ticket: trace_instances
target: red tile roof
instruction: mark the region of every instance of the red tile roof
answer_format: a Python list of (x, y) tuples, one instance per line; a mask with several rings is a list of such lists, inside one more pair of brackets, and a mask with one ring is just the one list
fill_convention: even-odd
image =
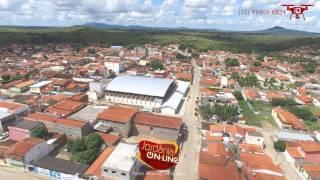
[(132, 108), (123, 106), (110, 106), (109, 108), (105, 110), (97, 116), (98, 121), (99, 120), (108, 121), (112, 121), (116, 122), (125, 123), (129, 122), (134, 116), (137, 112), (137, 109)]
[(45, 123), (47, 122), (61, 124), (66, 126), (77, 127), (82, 127), (86, 125), (86, 123), (81, 121), (70, 119), (64, 118), (60, 118), (53, 116), (48, 115), (40, 113), (33, 113), (31, 114), (30, 114), (26, 117), (24, 119), (33, 121), (37, 121)]
[(199, 167), (199, 179), (216, 180), (216, 179), (231, 180), (240, 180), (242, 176), (239, 172), (238, 170), (235, 162), (227, 159), (216, 156), (211, 155), (207, 152), (203, 151), (200, 152)]
[(298, 141), (298, 143), (301, 147), (305, 153), (320, 153), (320, 144), (319, 142), (311, 141)]
[(120, 136), (109, 134), (103, 133), (99, 133), (100, 136), (107, 145), (115, 145), (121, 138)]
[(228, 155), (226, 150), (226, 146), (225, 148), (224, 144), (220, 143), (209, 143), (208, 146), (208, 153), (211, 155), (217, 156), (225, 158), (227, 158), (227, 154)]
[(27, 105), (17, 103), (6, 101), (0, 101), (0, 107), (3, 108), (4, 108), (15, 111), (16, 110), (17, 110), (23, 107), (26, 107)]
[(295, 129), (307, 130), (305, 126), (302, 121), (300, 121), (298, 117), (297, 117), (292, 113), (282, 109), (281, 107), (278, 107), (273, 110), (277, 113), (277, 115), (278, 117), (282, 123), (286, 124), (290, 124)]
[(84, 175), (87, 176), (93, 176), (100, 177), (101, 175), (101, 167), (102, 165), (105, 161), (110, 155), (113, 151), (114, 148), (112, 147), (107, 147), (98, 157), (85, 172)]
[(313, 101), (312, 97), (303, 95), (299, 95), (295, 97), (301, 101), (306, 104), (310, 104), (314, 102)]
[(250, 169), (265, 169), (273, 171), (279, 173), (283, 173), (279, 166), (275, 165), (272, 160), (269, 156), (260, 154), (244, 153), (240, 153), (239, 158), (241, 161), (245, 162), (247, 167), (250, 167)]
[(182, 119), (180, 118), (166, 116), (162, 116), (144, 112), (138, 112), (135, 117), (133, 121), (137, 124), (141, 124), (151, 126), (161, 127), (165, 128), (174, 129), (180, 129), (182, 124)]
[(60, 102), (48, 108), (47, 111), (56, 115), (60, 115), (67, 116), (81, 109), (86, 106), (86, 103), (76, 101), (72, 101), (72, 100), (67, 99), (65, 100)]
[(234, 136), (237, 134), (242, 135), (240, 136), (245, 136), (246, 131), (247, 130), (237, 125), (220, 124), (215, 124), (217, 125), (210, 125), (210, 131), (215, 132), (224, 132), (230, 134)]
[(262, 146), (258, 145), (248, 144), (240, 143), (239, 145), (239, 149), (241, 152), (252, 153), (258, 153), (262, 154), (264, 153), (263, 148)]
[(11, 158), (17, 160), (22, 160), (25, 155), (35, 146), (41, 143), (46, 141), (44, 139), (36, 138), (27, 138), (20, 142), (15, 143), (15, 144), (8, 149), (5, 154), (5, 157)]

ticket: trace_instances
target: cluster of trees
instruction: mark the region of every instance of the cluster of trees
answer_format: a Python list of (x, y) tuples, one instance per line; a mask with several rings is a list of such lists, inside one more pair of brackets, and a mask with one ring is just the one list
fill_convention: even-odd
[(201, 105), (199, 108), (200, 116), (201, 114), (202, 118), (208, 121), (213, 115), (217, 115), (222, 121), (233, 121), (235, 116), (236, 117), (239, 114), (237, 106), (229, 105), (222, 105), (216, 104), (213, 106), (212, 106), (209, 104), (205, 105)]
[(280, 98), (274, 98), (273, 100), (272, 98), (271, 104), (274, 106), (281, 106), (286, 108), (284, 109), (286, 109), (297, 116), (297, 117), (306, 121), (309, 121), (314, 122), (318, 119), (315, 116), (308, 108), (304, 107), (300, 107), (296, 106), (297, 104), (294, 99), (290, 98), (284, 98), (278, 99)]
[(163, 66), (162, 62), (155, 60), (153, 61), (152, 61), (148, 64), (149, 66), (150, 67), (154, 70), (160, 70), (158, 69), (163, 70), (164, 68), (164, 64)]
[(292, 106), (296, 105), (296, 103), (294, 99), (290, 98), (273, 98), (271, 101), (272, 106), (283, 106), (281, 107), (285, 106), (289, 107), (287, 106)]
[(238, 81), (240, 78), (240, 76), (238, 72), (232, 72), (231, 77), (233, 79)]
[(292, 107), (288, 107), (288, 110), (294, 114), (299, 118), (304, 120), (309, 121), (315, 122), (317, 119), (314, 115), (309, 109), (305, 107), (301, 107), (291, 106)]
[(33, 137), (45, 139), (50, 139), (52, 136), (52, 134), (48, 132), (47, 128), (43, 127), (38, 127), (34, 129), (33, 129), (31, 133), (31, 137)]
[(91, 133), (86, 137), (81, 139), (75, 140), (69, 140), (67, 143), (67, 150), (71, 152), (73, 154), (72, 155), (71, 159), (76, 161), (80, 163), (89, 164), (93, 162), (95, 160), (99, 153), (101, 146), (103, 142), (99, 134), (95, 133)]
[(260, 85), (258, 79), (254, 74), (251, 74), (246, 76), (242, 78), (241, 78), (238, 80), (239, 84), (243, 87), (260, 87)]
[(256, 61), (252, 64), (256, 67), (260, 67), (262, 65), (261, 62), (262, 61)]
[(309, 60), (311, 61), (309, 61), (303, 65), (304, 69), (304, 72), (307, 73), (315, 73), (317, 69), (318, 65), (317, 62), (313, 61)]
[(229, 58), (225, 60), (225, 64), (227, 68), (229, 67), (240, 66), (240, 64), (238, 60), (237, 59), (233, 59)]
[(271, 87), (272, 88), (276, 86), (274, 85), (278, 82), (274, 79), (276, 78), (271, 77), (273, 78), (267, 78), (264, 82), (264, 87)]
[(242, 91), (234, 91), (233, 94), (238, 101), (244, 100), (243, 96), (241, 92)]
[(188, 58), (180, 53), (179, 52), (176, 56), (177, 59), (180, 60), (186, 60)]

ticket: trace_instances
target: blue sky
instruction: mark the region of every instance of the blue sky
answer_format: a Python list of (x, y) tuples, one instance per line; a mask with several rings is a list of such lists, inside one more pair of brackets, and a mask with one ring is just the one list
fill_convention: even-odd
[[(131, 25), (139, 25), (159, 27), (179, 27), (202, 28), (214, 28), (228, 30), (256, 30), (268, 28), (275, 26), (280, 26), (288, 28), (320, 32), (320, 0), (0, 0), (0, 25), (7, 25), (40, 26), (67, 26), (83, 24), (89, 22), (96, 22), (112, 24)], [(297, 5), (307, 3), (316, 5), (305, 13), (306, 20), (289, 20), (289, 14), (283, 15), (258, 15), (240, 16), (238, 12), (245, 9), (252, 10), (272, 10), (276, 9), (283, 10), (286, 8), (279, 6), (283, 3), (292, 3)]]

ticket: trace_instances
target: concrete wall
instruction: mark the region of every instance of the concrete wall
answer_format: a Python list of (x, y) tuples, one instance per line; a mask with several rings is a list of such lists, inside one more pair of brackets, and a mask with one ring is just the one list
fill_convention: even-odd
[(100, 123), (103, 123), (110, 127), (112, 127), (112, 131), (120, 134), (125, 137), (128, 137), (130, 135), (132, 128), (132, 122), (130, 121), (127, 123), (123, 123), (111, 121), (99, 120)]
[(8, 127), (9, 131), (9, 136), (11, 140), (19, 141), (23, 141), (21, 140), (31, 137), (31, 132), (29, 130), (25, 129), (18, 128), (16, 127), (10, 127), (12, 126)]
[(141, 135), (152, 136), (154, 137), (163, 139), (168, 140), (176, 141), (178, 137), (179, 133), (179, 130), (175, 129), (171, 129), (158, 127), (149, 126), (135, 123), (133, 129), (133, 135)]

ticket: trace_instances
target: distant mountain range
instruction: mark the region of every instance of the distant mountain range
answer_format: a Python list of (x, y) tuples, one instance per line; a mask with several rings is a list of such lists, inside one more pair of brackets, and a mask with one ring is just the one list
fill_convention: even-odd
[(108, 29), (129, 30), (177, 30), (196, 31), (217, 32), (229, 32), (250, 33), (264, 34), (283, 35), (320, 35), (320, 33), (309, 32), (305, 31), (296, 30), (288, 29), (278, 26), (273, 27), (268, 29), (256, 31), (227, 31), (215, 29), (197, 29), (182, 27), (175, 28), (163, 27), (151, 27), (145, 26), (129, 25), (131, 26), (119, 25), (108, 24), (98, 23), (87, 23), (82, 25), (82, 26), (100, 29)]

